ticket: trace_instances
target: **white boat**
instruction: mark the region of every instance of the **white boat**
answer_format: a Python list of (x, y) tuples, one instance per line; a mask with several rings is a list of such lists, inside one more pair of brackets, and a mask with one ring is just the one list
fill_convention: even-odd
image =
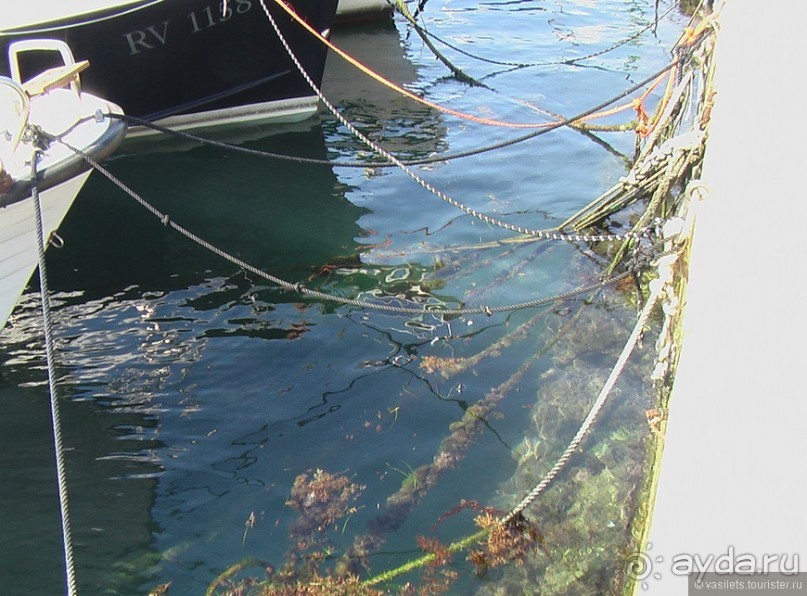
[[(32, 180), (32, 164), (38, 152), (37, 171), (37, 186), (41, 207), (44, 236), (47, 240), (59, 226), (91, 172), (91, 165), (68, 146), (78, 149), (96, 161), (104, 160), (125, 137), (126, 127), (122, 120), (103, 115), (122, 112), (117, 105), (81, 90), (80, 73), (90, 65), (85, 61), (76, 62), (69, 47), (63, 42), (52, 40), (28, 40), (9, 47), (10, 76), (0, 75), (0, 329), (4, 327), (18, 299), (36, 268), (38, 261), (38, 246)], [(56, 52), (61, 55), (63, 65), (48, 69), (27, 81), (20, 81), (18, 62), (19, 55), (29, 51)]]

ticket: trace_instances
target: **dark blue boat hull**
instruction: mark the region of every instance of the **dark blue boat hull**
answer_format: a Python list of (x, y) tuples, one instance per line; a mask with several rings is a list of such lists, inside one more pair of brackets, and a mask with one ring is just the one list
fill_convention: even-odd
[[(226, 14), (222, 14), (221, 3), (204, 0), (152, 0), (132, 4), (123, 9), (103, 11), (59, 21), (0, 31), (0, 72), (9, 72), (7, 49), (10, 43), (19, 39), (38, 38), (60, 39), (67, 42), (77, 60), (89, 60), (90, 68), (82, 74), (83, 88), (120, 105), (126, 114), (155, 121), (177, 116), (213, 112), (226, 117), (228, 111), (237, 108), (247, 117), (244, 107), (258, 106), (315, 96), (291, 60), (265, 14), (259, 0), (228, 0)], [(264, 1), (299, 61), (317, 85), (321, 82), (328, 48), (288, 16), (273, 0)], [(318, 31), (329, 31), (335, 16), (337, 0), (291, 0), (290, 6)], [(26, 54), (23, 74), (39, 72), (51, 57)]]

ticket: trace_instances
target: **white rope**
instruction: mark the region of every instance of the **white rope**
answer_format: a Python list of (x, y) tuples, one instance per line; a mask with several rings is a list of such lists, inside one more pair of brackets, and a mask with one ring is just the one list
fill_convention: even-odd
[(57, 467), (57, 476), (61, 516), (67, 583), (67, 595), (72, 596), (77, 594), (68, 501), (66, 473), (59, 407), (56, 388), (54, 364), (54, 352), (50, 306), (50, 302), (45, 263), (45, 243), (40, 199), (37, 184), (37, 171), (36, 166), (39, 156), (37, 151), (32, 162), (32, 194), (35, 216), (38, 262), (48, 375), (54, 444)]
[(601, 391), (579, 429), (563, 453), (537, 486), (509, 513), (500, 520), (501, 524), (506, 524), (526, 509), (531, 503), (537, 499), (566, 465), (589, 431), (600, 411), (606, 402), (628, 359), (639, 340), (652, 311), (663, 292), (665, 286), (672, 280), (672, 264), (677, 260), (677, 255), (668, 255), (659, 266), (659, 277), (649, 284), (651, 293), (638, 318), (637, 322), (607, 380)]
[[(513, 232), (534, 237), (543, 240), (574, 242), (594, 242), (636, 240), (648, 235), (650, 230), (630, 231), (624, 234), (602, 234), (590, 235), (575, 233), (565, 233), (554, 229), (534, 229), (505, 222), (495, 217), (479, 212), (435, 187), (419, 175), (411, 168), (365, 135), (346, 119), (326, 97), (302, 65), (266, 5), (265, 0), (259, 0), (264, 13), (294, 65), (308, 85), (331, 114), (357, 138), (365, 145), (397, 167), (418, 184), (437, 198), (473, 217), (485, 223)], [(558, 123), (549, 129), (559, 128), (563, 125)]]

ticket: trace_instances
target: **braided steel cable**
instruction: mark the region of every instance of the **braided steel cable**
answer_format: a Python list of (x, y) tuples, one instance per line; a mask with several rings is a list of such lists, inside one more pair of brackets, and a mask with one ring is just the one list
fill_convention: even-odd
[(31, 164), (31, 187), (35, 219), (35, 226), (38, 255), (38, 264), (47, 366), (49, 387), (54, 448), (57, 467), (57, 478), (67, 585), (67, 595), (72, 596), (76, 594), (76, 582), (71, 525), (70, 521), (67, 480), (60, 412), (58, 400), (54, 359), (55, 354), (50, 306), (50, 299), (45, 262), (45, 244), (42, 213), (37, 180), (38, 176), (37, 167), (40, 152), (36, 151)]
[(661, 15), (656, 15), (650, 23), (633, 34), (616, 42), (608, 47), (580, 57), (563, 60), (531, 62), (516, 62), (500, 61), (483, 57), (472, 53), (436, 35), (417, 23), (416, 15), (411, 15), (401, 0), (397, 0), (394, 4), (395, 8), (416, 31), (433, 39), (453, 50), (461, 54), (478, 61), (500, 66), (523, 68), (555, 66), (561, 66), (565, 65), (574, 66), (578, 63), (600, 56), (615, 50), (639, 38), (648, 31), (657, 27), (658, 23), (672, 13), (678, 7), (677, 2), (673, 2), (667, 10)]
[(592, 405), (586, 417), (564, 451), (552, 467), (530, 493), (506, 515), (500, 519), (500, 524), (506, 524), (518, 516), (538, 498), (566, 465), (590, 430), (602, 408), (605, 404), (622, 371), (641, 336), (649, 318), (665, 287), (672, 277), (671, 269), (668, 264), (665, 270), (657, 279), (650, 283), (651, 294), (648, 298), (626, 343), (598, 396)]
[[(400, 160), (364, 135), (333, 106), (307, 72), (296, 56), (271, 13), (267, 8), (264, 0), (259, 0), (265, 14), (281, 43), (301, 75), (312, 90), (334, 116), (355, 136), (370, 148), (397, 166), (413, 180), (436, 197), (471, 216), (483, 222), (509, 231), (543, 240), (550, 240), (580, 242), (591, 242), (637, 240), (648, 236), (653, 229), (630, 231), (623, 234), (600, 234), (592, 235), (564, 233), (555, 228), (549, 229), (535, 229), (506, 222), (470, 207), (433, 186)], [(299, 19), (294, 11), (280, 0), (273, 0), (290, 15)], [(544, 130), (559, 128), (563, 123), (555, 122)], [(679, 62), (675, 60), (667, 69)]]
[(632, 275), (633, 271), (627, 271), (582, 285), (567, 292), (551, 296), (503, 306), (485, 306), (466, 308), (445, 308), (434, 305), (419, 308), (399, 306), (343, 297), (310, 289), (299, 283), (290, 282), (250, 264), (220, 248), (172, 220), (169, 215), (161, 211), (138, 194), (90, 156), (65, 142), (59, 141), (79, 156), (158, 219), (166, 226), (170, 227), (203, 248), (249, 272), (270, 282), (287, 291), (291, 291), (310, 298), (363, 308), (400, 314), (415, 315), (428, 314), (450, 316), (473, 315), (483, 314), (489, 316), (493, 314), (543, 306), (574, 297), (618, 282)]

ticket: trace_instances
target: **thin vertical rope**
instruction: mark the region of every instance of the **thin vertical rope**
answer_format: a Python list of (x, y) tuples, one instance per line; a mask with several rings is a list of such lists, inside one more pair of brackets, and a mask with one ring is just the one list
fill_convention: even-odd
[(41, 206), (37, 182), (37, 163), (40, 152), (36, 152), (31, 166), (32, 194), (35, 217), (41, 299), (44, 329), (53, 433), (57, 470), (57, 476), (65, 560), (67, 585), (67, 595), (73, 596), (77, 594), (68, 501), (67, 484), (60, 416), (56, 387), (54, 364), (54, 351), (50, 302), (45, 263), (45, 244)]

